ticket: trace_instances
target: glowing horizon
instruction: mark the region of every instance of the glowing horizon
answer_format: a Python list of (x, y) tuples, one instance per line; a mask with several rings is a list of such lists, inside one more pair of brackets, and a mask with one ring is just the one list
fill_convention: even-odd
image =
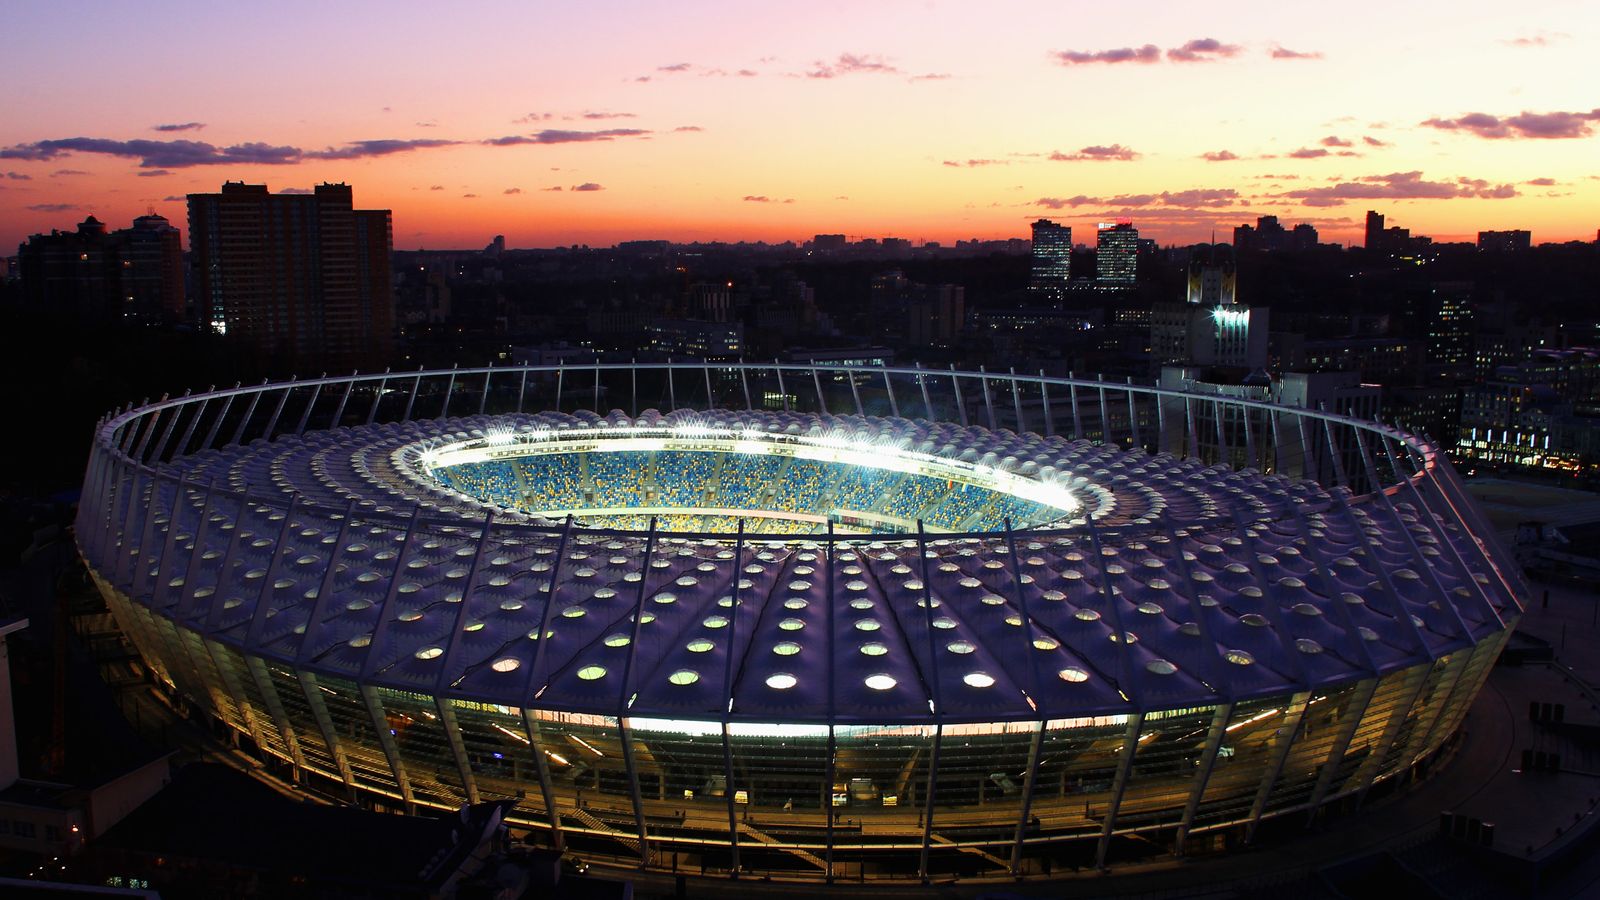
[[(545, 10), (512, 3), (442, 9), (424, 4), (281, 4), (270, 12), (173, 3), (124, 8), (82, 3), (18, 5), (0, 39), (13, 81), (0, 131), (0, 246), (14, 247), (33, 233), (70, 229), (91, 213), (115, 229), (152, 210), (187, 232), (185, 194), (216, 191), (226, 179), (302, 191), (324, 181), (352, 184), (357, 207), (393, 209), (396, 249), (475, 249), (502, 233), (512, 248), (610, 244), (632, 239), (805, 241), (817, 232), (941, 242), (1026, 237), (1030, 221), (1044, 216), (1075, 227), (1075, 240), (1092, 242), (1095, 222), (1126, 220), (1163, 244), (1201, 241), (1267, 214), (1316, 225), (1325, 242), (1359, 243), (1366, 209), (1436, 240), (1472, 240), (1478, 230), (1530, 229), (1536, 243), (1594, 239), (1600, 224), (1600, 95), (1584, 77), (1600, 47), (1600, 8), (1572, 0), (1519, 9), (1473, 0), (1442, 14), (1405, 4), (1349, 3), (1338, 12), (1279, 3), (1239, 3), (1223, 18), (1212, 8), (1162, 1), (1135, 14), (1111, 7), (1023, 1), (988, 10), (943, 3), (816, 4), (782, 9), (712, 0), (666, 5), (614, 1)], [(175, 62), (149, 49), (176, 47)]]

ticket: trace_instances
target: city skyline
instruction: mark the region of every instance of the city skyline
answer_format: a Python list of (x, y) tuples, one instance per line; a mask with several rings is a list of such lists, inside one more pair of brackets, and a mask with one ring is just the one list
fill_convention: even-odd
[[(1020, 2), (995, 13), (939, 4), (824, 5), (779, 12), (708, 2), (662, 8), (622, 3), (537, 11), (515, 6), (473, 6), (444, 26), (421, 6), (346, 5), (330, 11), (293, 4), (274, 14), (167, 4), (130, 9), (28, 5), (15, 10), (0, 43), (16, 80), (0, 135), (0, 245), (95, 216), (117, 228), (150, 210), (182, 224), (185, 195), (237, 180), (300, 192), (324, 182), (359, 183), (365, 206), (394, 209), (396, 249), (474, 247), (505, 233), (508, 246), (605, 245), (626, 239), (799, 241), (817, 233), (943, 241), (1020, 237), (1042, 216), (1091, 234), (1094, 223), (1126, 219), (1162, 243), (1193, 243), (1265, 214), (1315, 225), (1327, 242), (1361, 244), (1365, 210), (1376, 207), (1414, 233), (1470, 242), (1479, 230), (1528, 229), (1536, 242), (1595, 238), (1600, 180), (1592, 172), (1600, 100), (1579, 76), (1596, 48), (1600, 11), (1572, 1), (1528, 11), (1475, 3), (1454, 8), (1449, 18), (1407, 6), (1354, 4), (1338, 17), (1253, 3), (1226, 17), (1163, 3), (1149, 16)], [(154, 65), (152, 47), (182, 47), (182, 66)]]

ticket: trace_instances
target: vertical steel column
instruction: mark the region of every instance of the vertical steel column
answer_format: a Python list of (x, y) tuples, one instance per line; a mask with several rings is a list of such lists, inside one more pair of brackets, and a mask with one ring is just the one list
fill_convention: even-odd
[(305, 434), (304, 433), (315, 405), (319, 398), (322, 387), (322, 382), (318, 381), (314, 387), (312, 396), (302, 413), (296, 425), (295, 433), (297, 436)]
[(1137, 404), (1135, 399), (1136, 395), (1132, 388), (1133, 384), (1133, 377), (1128, 375), (1127, 380), (1128, 387), (1125, 391), (1127, 401), (1131, 439), (1133, 447), (1143, 449), (1143, 444), (1139, 427)]
[(941, 682), (938, 670), (937, 642), (933, 625), (933, 601), (928, 570), (928, 554), (925, 528), (920, 518), (917, 523), (917, 541), (922, 587), (922, 603), (925, 613), (925, 627), (928, 641), (930, 698), (935, 726), (923, 806), (923, 824), (918, 871), (919, 877), (925, 884), (929, 878), (929, 859), (943, 731), (944, 710), (942, 702)]
[(1201, 449), (1198, 439), (1198, 430), (1193, 407), (1193, 398), (1186, 393), (1183, 397), (1184, 404), (1186, 427), (1186, 437), (1188, 444), (1185, 456), (1199, 460), (1202, 459)]
[(362, 682), (359, 686), (359, 694), (368, 714), (382, 750), (389, 764), (408, 814), (415, 814), (417, 806), (405, 763), (400, 754), (397, 741), (388, 724), (385, 710), (374, 686)]
[(1010, 367), (1010, 372), (1013, 403), (1016, 420), (1016, 430), (1019, 434), (1027, 431), (1020, 393), (1020, 389), (1014, 367)]
[(236, 670), (225, 664), (226, 653), (232, 652), (213, 639), (197, 636), (206, 658), (232, 703), (256, 747), (259, 755), (265, 756), (267, 752), (266, 730), (253, 703), (249, 699)]
[(1082, 440), (1084, 435), (1078, 396), (1078, 383), (1074, 381), (1069, 381), (1069, 394), (1070, 406), (1073, 424), (1073, 440)]
[[(825, 641), (828, 737), (826, 752), (824, 788), (822, 804), (825, 817), (825, 855), (824, 862), (825, 880), (831, 884), (834, 878), (835, 816), (833, 800), (837, 773), (836, 698), (835, 643), (831, 638), (835, 633), (836, 574), (835, 570), (837, 546), (831, 519), (827, 526), (825, 573), (827, 586), (826, 595), (825, 620), (829, 640)], [(736, 571), (743, 570), (741, 565), (736, 567)]]
[(164, 453), (183, 411), (188, 404), (180, 404), (169, 408), (171, 414), (159, 440), (150, 456), (151, 461), (155, 464), (159, 464), (162, 460)]
[(1042, 718), (1031, 739), (1024, 776), (1023, 795), (1008, 868), (1011, 875), (1021, 877), (1022, 859), (1026, 834), (1031, 816), (1031, 807), (1035, 792), (1037, 779), (1037, 772), (1043, 737), (1047, 722)]
[(334, 591), (335, 574), (340, 570), (345, 547), (348, 539), (352, 513), (357, 501), (353, 498), (348, 501), (331, 553), (329, 561), (322, 575), (311, 611), (305, 624), (295, 656), (296, 667), (304, 666), (310, 659), (310, 652), (321, 630), (327, 606)]
[(1157, 393), (1153, 395), (1156, 408), (1158, 433), (1156, 449), (1158, 453), (1170, 453), (1172, 441), (1168, 431), (1168, 407), (1169, 399), (1166, 393)]
[(1029, 692), (1024, 692), (1030, 704), (1042, 717), (1031, 741), (1027, 766), (1025, 770), (1023, 792), (1009, 866), (1012, 875), (1019, 875), (1025, 835), (1030, 815), (1036, 781), (1036, 769), (1047, 719), (1047, 711), (1039, 708), (1031, 696), (1037, 694), (1042, 698), (1041, 681), (1032, 618), (1027, 607), (1026, 594), (1022, 586), (1023, 574), (1015, 544), (1015, 536), (1009, 515), (1003, 520), (1005, 541), (1011, 567), (1013, 592), (1023, 624), (1024, 652), (1029, 663), (1028, 669), (1030, 678)]
[[(222, 556), (218, 572), (218, 586), (229, 576), (241, 542), (244, 530), (242, 526), (245, 515), (252, 501), (247, 491), (240, 495), (238, 511), (233, 521), (227, 546)], [(218, 630), (224, 610), (226, 598), (214, 593), (206, 615), (205, 621), (201, 627), (203, 634), (209, 635)]]
[(136, 465), (129, 465), (128, 473), (127, 497), (122, 527), (118, 535), (116, 563), (109, 576), (115, 585), (133, 595), (132, 580), (142, 552), (142, 541), (135, 543), (134, 531), (136, 520), (140, 523), (140, 536), (144, 533), (142, 523), (150, 517), (151, 500), (145, 497), (145, 489), (140, 480), (145, 477), (143, 471)]
[(1054, 420), (1048, 392), (1048, 383), (1045, 379), (1045, 370), (1040, 369), (1039, 374), (1045, 434), (1046, 438), (1055, 436)]
[[(1452, 596), (1440, 579), (1435, 567), (1422, 552), (1415, 536), (1402, 518), (1391, 497), (1386, 491), (1379, 488), (1373, 492), (1405, 541), (1410, 558), (1421, 561), (1419, 568), (1424, 569), (1435, 590), (1435, 596), (1448, 598)], [(1378, 480), (1373, 460), (1359, 431), (1355, 435), (1357, 450), (1369, 480), (1376, 486)], [(1442, 604), (1460, 630), (1460, 636), (1470, 643), (1473, 637), (1471, 630), (1452, 601)], [(1423, 514), (1428, 515), (1424, 506)]]
[(629, 367), (630, 377), (631, 403), (631, 411), (633, 415), (637, 416), (641, 411), (638, 400), (638, 370), (637, 361), (636, 357), (632, 359)]
[(558, 364), (557, 371), (557, 383), (555, 395), (555, 407), (557, 412), (563, 412), (564, 374), (564, 361)]
[(521, 711), (525, 730), (529, 740), (541, 793), (549, 820), (552, 843), (555, 849), (560, 850), (565, 848), (564, 835), (560, 815), (556, 805), (553, 785), (550, 778), (547, 756), (549, 751), (545, 750), (540, 727), (534, 711), (524, 707)]
[(1116, 772), (1113, 781), (1111, 798), (1096, 849), (1096, 868), (1104, 870), (1119, 808), (1125, 793), (1135, 756), (1145, 714), (1140, 711), (1130, 715)]
[(527, 382), (528, 373), (528, 369), (525, 365), (521, 370), (520, 375), (516, 411), (519, 414), (523, 413)]
[[(1437, 660), (1440, 654), (1427, 643), (1407, 606), (1396, 590), (1388, 568), (1379, 561), (1373, 560), (1373, 566), (1382, 593), (1390, 606), (1389, 615), (1404, 625), (1402, 632), (1410, 637), (1415, 651), (1424, 654), (1431, 660)], [(1365, 544), (1366, 536), (1346, 497), (1336, 494), (1335, 501), (1350, 527), (1356, 535), (1359, 547)], [(1364, 551), (1371, 557), (1370, 551)]]
[[(173, 455), (174, 459), (187, 455), (189, 445), (198, 424), (203, 417), (211, 398), (207, 397), (200, 401), (179, 439), (178, 443), (174, 449)], [(189, 406), (194, 407), (192, 401)]]
[(774, 363), (775, 374), (778, 383), (780, 398), (783, 404), (784, 411), (789, 413), (790, 409), (789, 397), (784, 382), (782, 368), (775, 358)]
[(448, 418), (453, 392), (453, 387), (456, 380), (459, 365), (457, 364), (452, 366), (447, 383), (445, 394), (440, 414), (437, 418), (441, 420)]
[(568, 514), (556, 551), (556, 557), (551, 567), (549, 581), (545, 588), (546, 596), (541, 614), (534, 657), (529, 666), (528, 676), (518, 696), (522, 699), (524, 720), (531, 743), (535, 750), (536, 765), (542, 793), (551, 825), (555, 846), (559, 849), (564, 846), (564, 835), (548, 767), (547, 752), (543, 748), (542, 737), (536, 716), (529, 708), (529, 703), (543, 693), (546, 686), (540, 683), (537, 694), (534, 687), (541, 667), (549, 633), (549, 623), (555, 603), (562, 565), (565, 560), (565, 552), (574, 527), (573, 517)]
[[(152, 554), (151, 547), (156, 543), (157, 507), (161, 499), (161, 489), (164, 476), (160, 470), (153, 470), (149, 482), (149, 495), (146, 502), (140, 541), (133, 569), (130, 573), (130, 597), (137, 597), (144, 594), (154, 576), (149, 567), (150, 562), (159, 562), (159, 555)], [(171, 521), (169, 513), (169, 527)]]
[(1295, 413), (1294, 417), (1299, 434), (1304, 468), (1302, 474), (1303, 478), (1314, 480), (1320, 483), (1324, 480), (1321, 475), (1320, 467), (1316, 465), (1313, 452), (1313, 448), (1306, 425), (1306, 418), (1309, 413)]
[(1231, 449), (1226, 437), (1224, 420), (1229, 406), (1218, 399), (1210, 399), (1209, 402), (1213, 410), (1213, 416), (1216, 427), (1218, 446), (1218, 462), (1225, 465), (1231, 465)]
[(137, 441), (130, 455), (136, 463), (142, 464), (146, 462), (145, 452), (154, 433), (158, 428), (166, 409), (157, 409), (153, 412), (141, 413), (135, 421), (135, 428), (140, 428)]
[[(1444, 545), (1464, 581), (1470, 584), (1475, 596), (1488, 614), (1503, 627), (1506, 623), (1491, 599), (1484, 584), (1477, 581), (1476, 575), (1468, 565), (1444, 523), (1451, 520), (1444, 512), (1439, 512), (1428, 502), (1426, 492), (1419, 489), (1410, 478), (1401, 478), (1430, 520), (1430, 534), (1436, 531), (1442, 538), (1439, 542)], [(1484, 559), (1488, 563), (1482, 546), (1472, 541), (1473, 546)], [(1437, 492), (1438, 486), (1430, 482), (1430, 486)], [(1456, 516), (1454, 509), (1450, 507), (1450, 516)], [(1448, 498), (1441, 498), (1448, 508)], [(1394, 463), (1397, 471), (1399, 463)]]
[(296, 386), (294, 383), (296, 379), (292, 377), (290, 384), (284, 387), (279, 394), (277, 403), (269, 419), (265, 430), (262, 435), (263, 440), (269, 442), (273, 440), (277, 423), (284, 409), (289, 396)]
[(703, 365), (703, 370), (707, 399), (707, 403), (705, 409), (711, 410), (716, 408), (716, 403), (710, 375), (710, 364), (707, 360)]
[[(857, 416), (865, 417), (864, 408), (862, 404), (856, 380), (855, 371), (851, 368), (846, 368), (846, 376), (849, 382)], [(817, 371), (813, 364), (813, 373)]]
[(957, 404), (959, 423), (964, 427), (968, 427), (968, 418), (964, 398), (961, 391), (959, 381), (959, 377), (956, 372), (954, 364), (951, 364), (950, 369), (953, 390)]
[[(1437, 470), (1430, 470), (1426, 463), (1414, 458), (1415, 451), (1408, 448), (1408, 457), (1417, 468), (1419, 474), (1437, 494), (1448, 510), (1450, 519), (1458, 530), (1461, 538), (1475, 549), (1478, 557), (1499, 582), (1507, 597), (1516, 609), (1521, 610), (1522, 606), (1517, 596), (1517, 591), (1490, 554), (1487, 540), (1479, 540), (1472, 530), (1471, 515), (1476, 511), (1470, 507), (1462, 508), (1447, 490), (1449, 479), (1441, 477)], [(1504, 617), (1500, 616), (1498, 610), (1494, 610), (1496, 616), (1504, 623)], [(1445, 526), (1440, 529), (1447, 532)], [(1471, 579), (1476, 583), (1476, 576)], [(1483, 590), (1481, 583), (1478, 589)]]
[[(352, 768), (324, 699), (312, 673), (300, 670), (296, 676), (303, 697), (323, 738), (324, 744), (340, 769), (340, 774), (353, 795), (357, 788)], [(410, 809), (409, 784), (402, 788), (402, 795)]]
[(1235, 704), (1231, 701), (1216, 705), (1198, 765), (1198, 772), (1196, 776), (1175, 834), (1175, 854), (1180, 856), (1184, 854), (1188, 833), (1192, 827), (1214, 768)]
[(892, 380), (887, 366), (885, 366), (882, 371), (885, 388), (890, 406), (891, 414), (898, 419), (901, 415), (899, 407), (892, 384)]
[(1304, 721), (1304, 714), (1310, 699), (1310, 691), (1301, 691), (1294, 694), (1285, 713), (1285, 721), (1276, 732), (1281, 741), (1259, 787), (1249, 815), (1249, 822), (1246, 827), (1245, 844), (1253, 843), (1254, 836), (1265, 811), (1272, 790), (1276, 785)]
[(480, 403), (478, 409), (478, 415), (481, 416), (485, 413), (487, 402), (490, 393), (493, 370), (493, 363), (492, 359), (485, 373), (485, 378), (480, 397)]
[(657, 519), (652, 515), (647, 534), (645, 550), (641, 563), (641, 575), (633, 615), (633, 629), (622, 676), (617, 711), (618, 729), (628, 777), (641, 858), (640, 868), (648, 867), (650, 860), (650, 848), (640, 792), (635, 755), (627, 716), (631, 700), (631, 680), (642, 624), (642, 608), (648, 590), (650, 565), (657, 534)]
[[(226, 396), (221, 410), (212, 421), (200, 446), (201, 450), (213, 449), (221, 427), (231, 409), (236, 393), (230, 392)], [(233, 390), (237, 391), (240, 386), (236, 383)]]
[(920, 361), (916, 365), (918, 372), (916, 376), (927, 418), (931, 421), (936, 421), (938, 417), (935, 412), (931, 402), (927, 381), (927, 377), (921, 371), (922, 367)]
[[(245, 669), (267, 709), (268, 714), (280, 735), (294, 768), (294, 780), (298, 783), (308, 769), (295, 727), (290, 720), (263, 661), (258, 657), (237, 650)], [(322, 774), (339, 777), (350, 792), (354, 790), (353, 776), (347, 761), (337, 745), (327, 747), (329, 757), (338, 772)]]
[[(1471, 499), (1453, 466), (1443, 459), (1436, 459), (1427, 468), (1431, 478), (1446, 496), (1453, 494), (1458, 499), (1452, 505), (1464, 523), (1474, 526), (1470, 536), (1473, 540), (1482, 542), (1485, 548), (1496, 548), (1502, 560), (1514, 560), (1513, 556), (1496, 531)], [(1505, 566), (1493, 562), (1494, 558), (1486, 553), (1495, 573), (1501, 580), (1519, 611), (1524, 608), (1522, 597), (1531, 597), (1531, 590), (1518, 565)]]
[(1281, 412), (1276, 409), (1270, 409), (1268, 413), (1272, 436), (1273, 450), (1274, 472), (1278, 474), (1284, 474), (1284, 446), (1281, 434), (1280, 423)]
[(1427, 728), (1413, 728), (1410, 738), (1401, 754), (1400, 765), (1412, 766), (1432, 742), (1441, 722), (1446, 718), (1445, 711), (1451, 708), (1451, 702), (1464, 680), (1476, 647), (1467, 647), (1455, 652), (1447, 666), (1456, 669), (1448, 687), (1441, 692), (1436, 690), (1429, 704)]
[(380, 380), (364, 423), (369, 426), (374, 423), (383, 397), (387, 390), (387, 383), (389, 379), (388, 368)]
[(748, 382), (747, 369), (741, 359), (739, 370), (740, 380), (747, 411), (753, 411), (755, 407), (753, 403)]
[(985, 367), (980, 364), (979, 369), (979, 377), (989, 430), (998, 432), (998, 427), (991, 389)]
[(1369, 707), (1379, 682), (1377, 676), (1361, 681), (1356, 688), (1357, 695), (1346, 713), (1346, 720), (1336, 736), (1328, 757), (1321, 766), (1311, 795), (1307, 818), (1307, 828), (1313, 823), (1357, 730)]
[(1101, 443), (1110, 443), (1114, 442), (1109, 413), (1108, 399), (1105, 384), (1103, 380), (1098, 380), (1098, 396), (1100, 413)]
[(345, 410), (355, 384), (355, 373), (352, 373), (351, 379), (345, 382), (345, 389), (337, 405), (331, 421), (328, 426), (331, 428), (336, 428), (341, 424)]
[(446, 697), (435, 693), (433, 700), (462, 782), (466, 803), (474, 806), (481, 801), (473, 770), (461, 735), (458, 721), (451, 703)]
[(173, 485), (173, 496), (160, 552), (156, 560), (149, 604), (149, 608), (153, 611), (165, 608), (169, 599), (172, 576), (167, 570), (168, 562), (176, 560), (174, 550), (179, 529), (179, 516), (187, 502), (185, 495), (185, 482), (179, 477), (174, 477), (172, 481)]
[(1253, 425), (1253, 414), (1256, 407), (1241, 404), (1240, 409), (1243, 425), (1246, 448), (1247, 461), (1246, 468), (1254, 468), (1259, 471), (1263, 464), (1258, 457)]
[(1416, 679), (1416, 684), (1404, 702), (1395, 706), (1390, 713), (1389, 719), (1379, 739), (1377, 748), (1371, 752), (1358, 771), (1352, 775), (1351, 781), (1356, 782), (1357, 808), (1364, 804), (1365, 797), (1381, 771), (1385, 760), (1397, 740), (1406, 720), (1425, 689), (1435, 663), (1431, 664), (1421, 664), (1410, 669), (1389, 674), (1386, 679), (1399, 677), (1407, 673)]
[[(177, 606), (173, 615), (174, 622), (181, 625), (187, 623), (194, 603), (196, 587), (195, 582), (200, 560), (210, 535), (215, 491), (215, 480), (207, 484), (199, 520), (193, 540), (193, 549), (190, 553), (184, 572), (182, 588)], [(219, 575), (219, 583), (226, 576), (224, 572)], [(220, 604), (222, 599), (218, 598), (212, 602)]]
[(593, 401), (593, 410), (599, 414), (601, 405), (600, 396), (601, 391), (600, 376), (600, 367), (597, 362), (594, 368)]
[(729, 617), (728, 651), (724, 663), (724, 686), (727, 696), (721, 718), (721, 727), (724, 785), (724, 797), (728, 819), (732, 877), (736, 878), (740, 875), (739, 838), (738, 819), (735, 799), (734, 778), (729, 721), (733, 707), (734, 683), (733, 659), (739, 615), (741, 610), (742, 588), (741, 584), (744, 564), (744, 519), (739, 519), (735, 539), (733, 579), (733, 603)]
[(669, 412), (675, 412), (677, 408), (675, 389), (674, 367), (672, 363), (671, 357), (667, 357), (666, 372), (668, 384), (669, 400)]
[(262, 386), (250, 389), (250, 401), (243, 416), (234, 430), (228, 442), (228, 446), (238, 445), (241, 440), (265, 390), (265, 381)]
[(405, 422), (411, 421), (415, 402), (419, 392), (422, 378), (422, 371), (420, 365), (418, 372), (414, 378), (412, 387), (409, 393), (407, 401), (402, 417), (400, 421)]
[(243, 649), (247, 651), (256, 649), (259, 645), (260, 634), (265, 624), (271, 603), (271, 595), (283, 561), (291, 550), (285, 546), (292, 528), (292, 524), (300, 499), (299, 493), (292, 493), (276, 540), (269, 551), (269, 560), (246, 636)]
[(829, 414), (829, 410), (825, 399), (820, 381), (820, 376), (817, 368), (814, 363), (811, 368), (811, 372), (817, 396), (819, 412), (825, 415)]
[[(1323, 418), (1322, 425), (1337, 485), (1341, 484), (1355, 491), (1356, 487), (1350, 480), (1343, 464), (1342, 455), (1332, 433), (1332, 426), (1330, 420)], [(1375, 472), (1371, 471), (1371, 460), (1368, 461), (1369, 476), (1374, 485), (1369, 489), (1376, 490), (1378, 486)], [(1359, 429), (1356, 434), (1359, 441)]]

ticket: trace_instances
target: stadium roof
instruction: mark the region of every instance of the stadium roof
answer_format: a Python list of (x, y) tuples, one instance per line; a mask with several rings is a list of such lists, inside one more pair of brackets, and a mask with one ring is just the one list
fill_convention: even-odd
[[(1392, 502), (1353, 502), (1345, 490), (1102, 444), (907, 420), (787, 414), (698, 412), (638, 417), (552, 414), (447, 419), (336, 429), (196, 454), (163, 467), (187, 481), (159, 483), (157, 509), (174, 509), (176, 538), (202, 548), (187, 571), (156, 584), (141, 602), (220, 641), (330, 677), (514, 707), (631, 717), (636, 727), (689, 728), (689, 722), (873, 725), (1034, 721), (1196, 706), (1344, 683), (1439, 657), (1501, 630), (1516, 601), (1492, 575), (1470, 536), (1398, 497)], [(874, 441), (1061, 480), (1097, 500), (1094, 524), (1005, 534), (859, 537), (757, 539), (571, 529), (512, 520), (420, 476), (406, 461), (426, 448), (486, 436), (498, 429), (567, 431), (601, 427), (721, 427)]]

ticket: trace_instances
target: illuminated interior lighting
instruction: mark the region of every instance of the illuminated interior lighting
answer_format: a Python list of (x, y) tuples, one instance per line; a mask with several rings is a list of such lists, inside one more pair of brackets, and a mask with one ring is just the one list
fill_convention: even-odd
[(1225, 728), (1225, 732), (1231, 732), (1239, 728), (1258, 722), (1276, 715), (1280, 712), (1277, 708), (1273, 708), (1258, 714), (1248, 719), (1230, 725)]

